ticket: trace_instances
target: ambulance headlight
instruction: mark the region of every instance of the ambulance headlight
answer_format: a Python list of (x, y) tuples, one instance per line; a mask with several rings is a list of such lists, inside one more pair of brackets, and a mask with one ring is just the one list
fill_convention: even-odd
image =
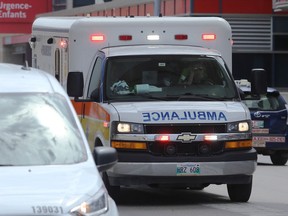
[(249, 122), (245, 122), (247, 121), (243, 122), (237, 122), (229, 123), (227, 126), (227, 132), (231, 132), (229, 133), (236, 132), (249, 132), (250, 129)]
[(140, 134), (144, 133), (143, 125), (141, 124), (131, 123), (123, 122), (119, 122), (117, 123), (116, 124), (116, 129), (117, 133), (142, 133)]
[(101, 215), (106, 212), (108, 211), (108, 195), (107, 191), (104, 187), (100, 187), (102, 188), (91, 198), (86, 201), (81, 203), (80, 205), (76, 207), (71, 210), (71, 215), (76, 216)]

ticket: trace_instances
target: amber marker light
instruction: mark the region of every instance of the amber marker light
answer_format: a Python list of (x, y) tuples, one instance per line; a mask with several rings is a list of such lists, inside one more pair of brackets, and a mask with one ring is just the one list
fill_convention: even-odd
[(117, 149), (129, 149), (142, 150), (146, 150), (147, 148), (146, 143), (144, 142), (133, 142), (117, 141), (112, 141), (112, 147), (116, 148)]
[(252, 146), (252, 140), (245, 140), (241, 141), (236, 141), (226, 142), (225, 144), (225, 148), (228, 149), (244, 148), (251, 148)]

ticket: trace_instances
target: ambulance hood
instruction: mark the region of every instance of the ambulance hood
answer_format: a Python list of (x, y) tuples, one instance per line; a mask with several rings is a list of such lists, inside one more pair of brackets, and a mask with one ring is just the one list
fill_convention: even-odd
[(118, 113), (121, 121), (133, 122), (150, 123), (210, 123), (221, 123), (245, 120), (250, 118), (249, 109), (248, 111), (247, 107), (240, 102), (214, 102), (216, 101), (210, 102), (194, 102), (196, 101), (190, 102), (185, 101), (177, 102), (149, 102), (145, 102), (117, 103), (112, 104)]

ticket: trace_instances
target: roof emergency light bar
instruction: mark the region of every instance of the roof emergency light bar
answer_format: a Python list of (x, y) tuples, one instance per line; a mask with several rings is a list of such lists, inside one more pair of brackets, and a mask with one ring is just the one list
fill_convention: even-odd
[[(105, 40), (105, 36), (102, 34), (92, 34), (90, 38), (92, 42), (100, 42)], [(202, 34), (202, 40), (216, 40), (216, 34)], [(175, 40), (188, 40), (188, 35), (186, 34), (175, 34), (174, 37)], [(133, 38), (133, 36), (131, 35), (119, 35), (118, 38), (121, 41), (131, 41)], [(151, 41), (155, 41), (160, 40), (160, 36), (156, 34), (150, 34), (152, 35), (147, 35), (147, 40)]]

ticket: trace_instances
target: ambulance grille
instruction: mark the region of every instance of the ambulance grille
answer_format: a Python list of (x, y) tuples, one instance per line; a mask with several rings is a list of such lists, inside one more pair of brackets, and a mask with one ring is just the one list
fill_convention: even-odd
[(224, 152), (224, 142), (208, 142), (210, 143), (201, 142), (185, 143), (187, 144), (176, 142), (171, 142), (165, 143), (165, 145), (162, 144), (164, 143), (156, 142), (150, 142), (152, 143), (148, 143), (148, 148), (150, 153), (154, 155), (169, 156), (169, 157), (176, 156), (208, 156), (220, 154)]
[(160, 124), (154, 125), (152, 125), (148, 124), (150, 125), (145, 125), (145, 133), (148, 134), (180, 134), (184, 132), (188, 132), (197, 134), (202, 133), (226, 133), (226, 124), (168, 124), (158, 125)]

